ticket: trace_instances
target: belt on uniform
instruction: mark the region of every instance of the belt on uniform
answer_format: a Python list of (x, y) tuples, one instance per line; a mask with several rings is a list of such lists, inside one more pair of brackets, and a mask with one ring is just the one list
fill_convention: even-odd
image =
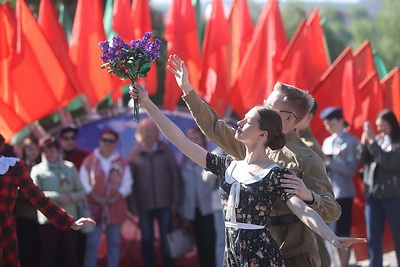
[(275, 216), (269, 218), (269, 224), (267, 225), (274, 226), (286, 225), (298, 222), (300, 219), (296, 216), (291, 214), (285, 214), (287, 215)]

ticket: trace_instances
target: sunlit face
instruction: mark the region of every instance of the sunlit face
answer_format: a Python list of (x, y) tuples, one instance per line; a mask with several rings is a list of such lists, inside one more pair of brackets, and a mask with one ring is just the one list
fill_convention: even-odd
[(145, 144), (152, 145), (156, 142), (158, 141), (158, 136), (159, 134), (157, 126), (153, 124), (148, 124), (144, 126), (141, 131), (142, 141)]
[(343, 131), (344, 125), (343, 119), (339, 119), (333, 118), (335, 119), (325, 120), (324, 119), (323, 123), (325, 127), (325, 128), (328, 132), (332, 134), (333, 133), (341, 133), (339, 132)]
[(389, 123), (386, 121), (380, 118), (377, 118), (375, 122), (376, 125), (378, 130), (386, 135), (390, 135), (391, 131), (391, 127)]
[(53, 162), (57, 161), (59, 155), (59, 151), (56, 147), (52, 146), (47, 146), (43, 148), (43, 154), (44, 154), (47, 161), (49, 162)]
[(264, 132), (259, 129), (259, 123), (258, 121), (260, 117), (256, 109), (257, 108), (252, 108), (245, 116), (243, 119), (237, 122), (237, 128), (235, 134), (235, 138), (243, 142), (247, 140), (256, 140), (256, 139), (262, 132)]
[(99, 150), (100, 154), (101, 154), (106, 157), (110, 156), (114, 151), (116, 146), (117, 140), (113, 134), (109, 133), (105, 133), (100, 137)]

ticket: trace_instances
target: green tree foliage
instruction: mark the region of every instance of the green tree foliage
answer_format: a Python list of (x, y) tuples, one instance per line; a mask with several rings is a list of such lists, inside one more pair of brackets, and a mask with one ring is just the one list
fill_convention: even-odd
[(307, 19), (307, 15), (304, 8), (304, 3), (301, 3), (297, 1), (296, 2), (292, 1), (288, 1), (281, 4), (280, 8), (285, 28), (287, 38), (290, 40), (297, 28), (299, 24), (302, 19)]
[(330, 57), (331, 61), (333, 62), (349, 44), (351, 39), (351, 35), (344, 23), (345, 19), (344, 14), (340, 11), (332, 7), (325, 7), (320, 10), (320, 17), (324, 20), (323, 27)]
[(377, 38), (372, 42), (373, 47), (380, 53), (389, 71), (390, 70), (397, 66), (400, 66), (400, 24), (398, 16), (400, 9), (400, 0), (380, 0), (383, 4), (382, 8), (378, 14), (373, 25), (374, 25)]

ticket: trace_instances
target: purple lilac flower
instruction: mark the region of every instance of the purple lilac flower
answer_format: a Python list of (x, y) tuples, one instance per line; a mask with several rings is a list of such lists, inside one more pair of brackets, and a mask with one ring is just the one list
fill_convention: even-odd
[(148, 57), (150, 61), (154, 61), (156, 58), (160, 56), (160, 51), (161, 42), (160, 40), (156, 38), (154, 42), (148, 42), (146, 45), (145, 50), (147, 53), (147, 57)]
[(99, 44), (101, 48), (102, 52), (102, 54), (101, 58), (104, 63), (109, 63), (110, 61), (109, 53), (110, 51), (109, 52), (110, 47), (109, 46), (109, 42), (107, 41), (101, 41)]

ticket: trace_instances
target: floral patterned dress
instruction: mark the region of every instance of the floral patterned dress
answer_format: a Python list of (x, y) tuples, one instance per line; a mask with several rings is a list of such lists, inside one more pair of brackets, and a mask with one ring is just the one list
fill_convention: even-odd
[[(250, 224), (258, 226), (267, 226), (269, 217), (274, 200), (280, 197), (284, 203), (291, 197), (291, 194), (285, 193), (284, 188), (280, 187), (280, 180), (289, 170), (280, 168), (276, 165), (267, 168), (262, 172), (251, 179), (240, 183), (234, 180), (231, 176), (231, 172), (237, 162), (228, 157), (220, 156), (210, 153), (207, 154), (207, 169), (215, 174), (219, 177), (220, 185), (219, 193), (222, 202), (225, 221), (229, 221), (227, 214), (229, 211), (228, 201), (232, 187), (236, 185), (238, 188), (236, 204), (234, 208), (235, 219), (232, 220), (241, 223)], [(285, 266), (282, 253), (267, 228), (257, 229), (245, 229), (233, 227), (226, 227), (226, 234), (224, 266), (260, 266), (264, 267), (269, 266)]]

